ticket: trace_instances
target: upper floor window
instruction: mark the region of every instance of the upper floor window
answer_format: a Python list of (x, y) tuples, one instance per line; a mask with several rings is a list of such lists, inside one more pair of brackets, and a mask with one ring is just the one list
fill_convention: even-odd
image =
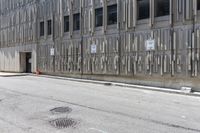
[(44, 36), (44, 22), (40, 22), (40, 36)]
[(149, 18), (150, 14), (150, 4), (149, 0), (137, 0), (137, 16), (138, 20), (145, 19)]
[(76, 30), (80, 30), (80, 13), (76, 13), (78, 14), (74, 14), (73, 17), (73, 30), (75, 31)]
[(200, 0), (197, 0), (197, 10), (200, 10)]
[(52, 20), (48, 20), (47, 23), (47, 34), (50, 35), (52, 34)]
[(64, 19), (64, 32), (69, 32), (69, 16), (65, 16)]
[(168, 0), (155, 0), (155, 17), (157, 17), (169, 15), (169, 14), (170, 10), (169, 12), (170, 6), (170, 1)]
[(108, 16), (107, 20), (107, 24), (110, 25), (118, 23), (117, 22), (117, 4), (109, 6), (108, 5), (107, 12), (107, 18)]
[(95, 27), (103, 26), (103, 8), (99, 8), (95, 10)]

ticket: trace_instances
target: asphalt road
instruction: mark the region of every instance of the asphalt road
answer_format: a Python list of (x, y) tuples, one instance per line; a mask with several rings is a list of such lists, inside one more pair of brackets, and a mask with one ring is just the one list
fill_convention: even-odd
[[(176, 94), (172, 94), (160, 92), (113, 86), (106, 86), (98, 84), (84, 83), (72, 81), (40, 77), (30, 76), (25, 76), (21, 77), (0, 77), (0, 133), (200, 133), (200, 97), (187, 96)], [(59, 110), (67, 112), (52, 112), (53, 109), (58, 107), (68, 107), (67, 110)], [(66, 126), (66, 128), (62, 128), (62, 126)]]

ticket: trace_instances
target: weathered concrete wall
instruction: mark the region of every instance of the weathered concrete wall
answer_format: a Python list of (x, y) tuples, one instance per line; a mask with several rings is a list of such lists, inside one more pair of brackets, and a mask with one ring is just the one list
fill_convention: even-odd
[[(17, 72), (25, 72), (25, 62), (26, 62), (25, 58), (20, 57), (20, 55), (21, 53), (30, 52), (32, 53), (32, 72), (36, 72), (36, 57), (37, 59), (36, 50), (36, 45), (34, 44), (30, 45), (25, 46), (27, 47), (22, 46), (18, 46), (14, 47), (4, 48), (0, 49), (0, 71), (4, 71)], [(25, 61), (22, 61), (23, 60)]]
[[(0, 48), (1, 46), (0, 53), (0, 71), (25, 72), (24, 71), (25, 60), (20, 57), (20, 53), (23, 52), (32, 52), (32, 71), (35, 72), (36, 70), (36, 45), (37, 37), (36, 39), (37, 32), (36, 34), (37, 29), (36, 25), (37, 11), (37, 1), (35, 0), (25, 0), (27, 1), (19, 0), (1, 0), (0, 3)], [(24, 60), (23, 64), (22, 60)]]
[[(37, 50), (37, 68), (44, 73), (78, 77), (105, 79), (110, 79), (143, 84), (151, 84), (161, 86), (177, 88), (181, 86), (193, 86), (197, 89), (200, 88), (197, 83), (200, 73), (200, 11), (197, 10), (197, 0), (170, 0), (170, 11), (169, 15), (160, 17), (155, 17), (154, 0), (150, 4), (150, 19), (137, 20), (137, 0), (47, 0), (31, 0), (27, 1), (15, 0), (1, 0), (1, 28), (0, 32), (2, 53), (10, 54), (9, 52), (17, 56), (8, 62), (15, 61), (17, 65), (18, 55), (13, 49), (18, 49), (19, 45), (21, 50), (29, 44), (38, 44), (31, 51)], [(117, 4), (118, 9), (118, 20), (117, 24), (111, 25), (107, 25), (107, 6)], [(94, 26), (95, 16), (94, 10), (102, 6), (104, 13), (103, 26), (97, 28)], [(73, 32), (73, 14), (80, 13), (80, 30)], [(156, 47), (155, 51), (147, 51), (145, 47), (145, 41), (151, 38), (155, 39)], [(69, 16), (70, 21), (69, 32), (64, 32), (64, 16)], [(44, 36), (40, 37), (39, 32), (39, 26), (40, 22), (45, 22), (45, 32)], [(52, 20), (53, 35), (47, 35), (47, 21)], [(14, 68), (7, 63), (3, 63), (2, 70), (8, 70), (19, 69), (19, 67)], [(96, 43), (97, 49), (97, 54), (91, 54), (91, 45)], [(55, 48), (55, 56), (50, 55), (50, 48)], [(6, 54), (3, 54), (0, 61), (5, 60)]]

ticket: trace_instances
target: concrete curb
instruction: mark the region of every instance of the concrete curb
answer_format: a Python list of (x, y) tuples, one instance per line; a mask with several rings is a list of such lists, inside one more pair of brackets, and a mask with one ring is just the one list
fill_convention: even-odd
[[(55, 76), (47, 75), (38, 75), (41, 77), (56, 79), (58, 79), (72, 81), (87, 83), (98, 84), (110, 86), (118, 86), (126, 88), (128, 88), (128, 90), (138, 89), (154, 91), (161, 92), (176, 94), (179, 94), (189, 96), (195, 96), (200, 97), (200, 92), (198, 92), (184, 93), (183, 91), (175, 89), (169, 88), (154, 87), (150, 86), (134, 85), (133, 84), (121, 83), (106, 81), (93, 80), (89, 79), (72, 78), (66, 77)], [(35, 76), (39, 76), (34, 74), (33, 74)]]
[(11, 74), (5, 75), (7, 74), (3, 75), (0, 75), (0, 77), (14, 77), (25, 76), (32, 75), (30, 74)]

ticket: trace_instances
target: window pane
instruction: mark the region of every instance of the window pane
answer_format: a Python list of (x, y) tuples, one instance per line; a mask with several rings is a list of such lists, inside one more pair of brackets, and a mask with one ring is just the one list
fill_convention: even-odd
[(144, 19), (149, 18), (150, 14), (149, 12), (150, 8), (149, 0), (137, 0), (138, 9), (137, 7), (138, 11), (137, 17), (138, 16), (137, 18), (140, 20), (140, 19)]
[(200, 10), (200, 0), (197, 0), (197, 10)]
[(103, 25), (103, 8), (99, 8), (95, 10), (95, 26), (98, 27)]
[(52, 33), (52, 20), (48, 20), (47, 24), (48, 24), (47, 30), (49, 31), (47, 31), (48, 35), (51, 35)]
[(40, 36), (44, 36), (44, 22), (40, 22)]
[(107, 13), (108, 17), (107, 20), (108, 18), (107, 24), (110, 25), (118, 23), (117, 22), (117, 5), (116, 4), (114, 5), (108, 6), (108, 10), (107, 8), (108, 12)]
[(74, 14), (73, 19), (74, 20), (73, 23), (73, 30), (80, 30), (80, 13), (76, 13), (78, 14)]
[(64, 19), (64, 32), (69, 32), (69, 16), (65, 16)]
[(155, 10), (155, 16), (157, 17), (162, 16), (169, 15), (169, 10), (170, 6), (169, 2), (170, 4), (169, 0), (156, 0), (155, 7), (156, 7)]

